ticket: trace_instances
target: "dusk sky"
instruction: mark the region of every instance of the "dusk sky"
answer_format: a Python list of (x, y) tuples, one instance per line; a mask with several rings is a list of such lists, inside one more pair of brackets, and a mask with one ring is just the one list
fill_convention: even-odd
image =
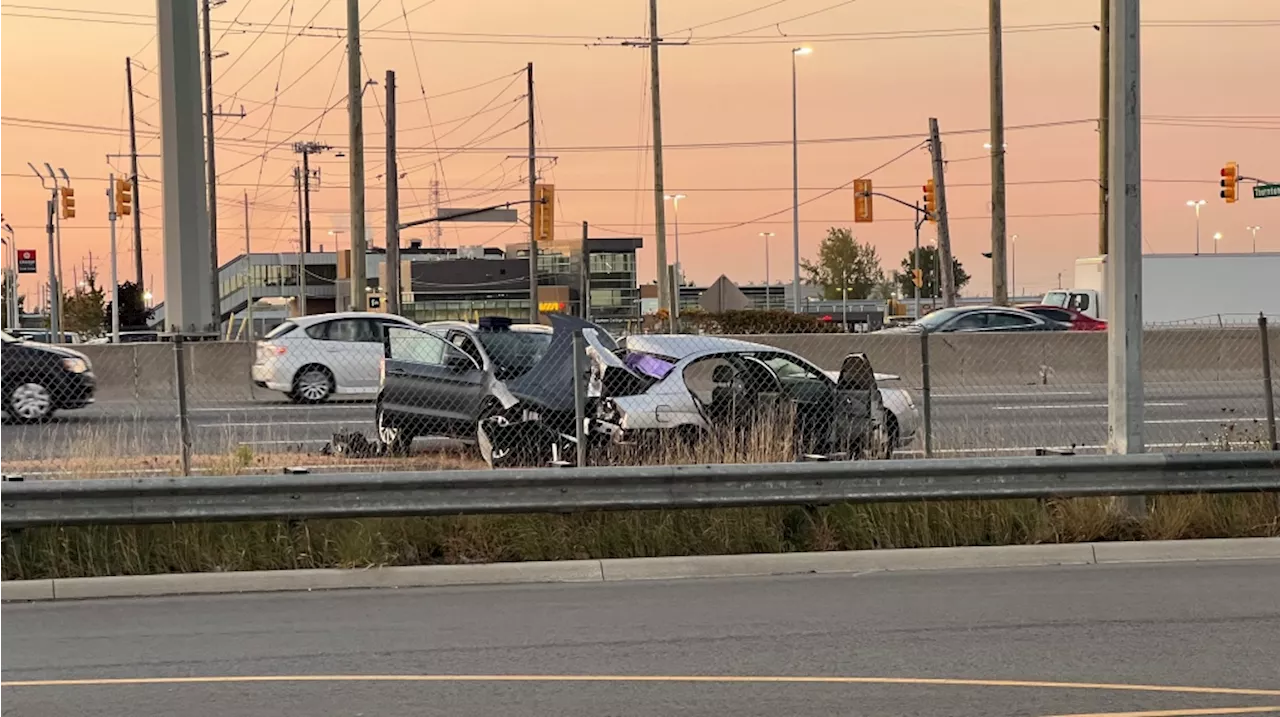
[[(913, 242), (910, 211), (877, 199), (875, 224), (853, 225), (853, 189), (832, 190), (867, 174), (881, 190), (913, 203), (931, 170), (925, 148), (868, 174), (924, 140), (931, 115), (943, 129), (954, 252), (975, 278), (963, 294), (990, 296), (989, 211), (987, 8), (986, 0), (667, 0), (659, 10), (664, 38), (691, 43), (661, 50), (666, 188), (688, 195), (680, 207), (680, 256), (690, 279), (705, 284), (723, 273), (742, 284), (764, 279), (762, 231), (776, 232), (771, 253), (773, 280), (789, 278), (791, 262), (790, 48), (808, 44), (815, 52), (798, 60), (800, 140), (800, 163), (802, 254), (812, 257), (829, 226), (847, 226), (878, 248), (886, 272), (895, 269)], [(402, 221), (427, 216), (432, 178), (440, 180), (443, 206), (471, 207), (524, 198), (525, 150), (524, 65), (535, 63), (538, 144), (543, 178), (557, 186), (559, 236), (576, 237), (582, 220), (592, 222), (592, 236), (643, 236), (641, 280), (654, 277), (648, 52), (619, 44), (648, 34), (646, 0), (362, 0), (366, 74), (379, 83), (365, 94), (367, 199), (376, 245), (384, 243), (383, 74), (390, 68), (398, 75)], [(1143, 7), (1144, 251), (1192, 252), (1195, 222), (1186, 200), (1203, 198), (1202, 251), (1213, 252), (1213, 232), (1223, 233), (1222, 252), (1250, 252), (1249, 225), (1260, 225), (1258, 251), (1280, 251), (1280, 198), (1225, 203), (1218, 198), (1218, 170), (1228, 160), (1238, 161), (1244, 174), (1280, 181), (1280, 87), (1275, 52), (1280, 42), (1280, 0), (1145, 0)], [(77, 190), (78, 217), (62, 223), (66, 284), (91, 250), (101, 278), (107, 273), (106, 175), (127, 173), (128, 161), (106, 156), (127, 152), (124, 57), (134, 56), (141, 154), (159, 152), (154, 1), (26, 0), (3, 3), (3, 211), (22, 248), (38, 249), (41, 274), (22, 277), (29, 307), (48, 260), (42, 217), (46, 195), (25, 163), (66, 168)], [(314, 139), (334, 146), (313, 162), (322, 170), (321, 189), (311, 198), (316, 245), (333, 246), (328, 228), (347, 225), (347, 159), (333, 157), (347, 145), (343, 0), (230, 0), (214, 10), (216, 103), (247, 116), (217, 121), (221, 260), (244, 251), (243, 192), (249, 192), (253, 251), (297, 252), (293, 141)], [(1073, 259), (1096, 253), (1097, 225), (1098, 0), (1006, 0), (1004, 10), (1009, 235), (1016, 234), (1016, 290), (1029, 295), (1072, 280)], [(159, 158), (143, 158), (141, 198), (148, 286), (162, 289)], [(445, 245), (506, 244), (524, 240), (526, 228), (469, 224), (446, 229)], [(121, 223), (121, 279), (132, 279), (131, 227)]]

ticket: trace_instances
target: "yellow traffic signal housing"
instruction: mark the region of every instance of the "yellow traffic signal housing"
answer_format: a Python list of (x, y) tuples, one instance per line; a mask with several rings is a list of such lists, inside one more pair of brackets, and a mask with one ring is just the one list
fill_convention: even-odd
[(923, 275), (922, 270), (917, 268), (912, 270), (912, 282), (917, 288), (922, 287), (923, 283)]
[(871, 179), (854, 179), (855, 205), (854, 219), (855, 223), (873, 223), (872, 183)]
[(535, 201), (532, 207), (532, 219), (531, 226), (534, 233), (534, 239), (538, 242), (549, 242), (554, 240), (554, 185), (548, 184), (536, 184), (535, 189)]
[(127, 179), (115, 179), (114, 196), (115, 202), (114, 211), (117, 216), (127, 216), (131, 214), (132, 208), (131, 182)]
[(935, 182), (932, 178), (927, 180), (923, 188), (924, 197), (923, 197), (926, 216), (929, 221), (935, 223), (938, 221), (937, 210), (937, 195)]
[(74, 189), (70, 187), (59, 187), (60, 201), (60, 215), (62, 219), (70, 219), (76, 216), (75, 207)]
[(1220, 195), (1227, 203), (1234, 203), (1238, 201), (1239, 168), (1237, 162), (1228, 162), (1224, 168), (1220, 171), (1221, 176), (1220, 185), (1222, 188)]

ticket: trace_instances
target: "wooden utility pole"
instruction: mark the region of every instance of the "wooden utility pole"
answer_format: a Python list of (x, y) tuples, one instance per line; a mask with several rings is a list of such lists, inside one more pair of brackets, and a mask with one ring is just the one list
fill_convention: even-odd
[(945, 185), (944, 167), (938, 120), (930, 117), (929, 123), (933, 178), (937, 197), (937, 233), (939, 269), (942, 299), (945, 307), (952, 307), (956, 305), (956, 293), (953, 262), (950, 241)]
[(350, 279), (351, 283), (351, 311), (366, 311), (368, 306), (367, 283), (367, 243), (365, 206), (363, 122), (359, 0), (347, 0), (348, 102), (349, 126), (349, 183), (351, 251)]
[(253, 280), (253, 267), (250, 240), (250, 221), (249, 198), (246, 190), (243, 195), (244, 217), (245, 256), (246, 266), (246, 307), (247, 341), (254, 341), (256, 332), (254, 326), (253, 307), (255, 300), (253, 291), (254, 287)]
[(538, 228), (533, 220), (535, 214), (534, 208), (537, 201), (536, 138), (533, 63), (527, 65), (526, 75), (527, 79), (528, 169), (528, 185), (530, 209), (530, 235), (528, 255), (529, 290), (529, 324), (539, 324), (538, 279)]
[(667, 263), (665, 214), (665, 196), (661, 115), (659, 48), (661, 41), (658, 32), (658, 0), (650, 0), (649, 34), (653, 136), (654, 177), (655, 233), (657, 271), (656, 275), (659, 295), (659, 305), (670, 313), (670, 331), (676, 334), (676, 314), (669, 269)]
[(137, 142), (131, 58), (126, 57), (126, 72), (130, 163), (130, 179), (131, 183), (134, 257), (136, 283), (139, 297), (144, 293), (142, 237), (141, 232), (141, 213), (140, 209)]
[(1002, 24), (1002, 0), (989, 0), (990, 129), (991, 183), (991, 202), (992, 208), (991, 231), (991, 256), (993, 304), (1006, 306), (1009, 302), (1007, 263), (1007, 239), (1003, 75)]
[(398, 168), (396, 152), (396, 103), (395, 74), (393, 70), (387, 70), (385, 79), (386, 107), (386, 226), (385, 283), (382, 287), (386, 296), (385, 311), (394, 314), (400, 314), (400, 278), (398, 190)]
[(209, 237), (212, 326), (216, 332), (221, 323), (221, 296), (219, 276), (219, 258), (217, 246), (217, 177), (216, 172), (214, 126), (215, 109), (213, 104), (212, 83), (212, 70), (213, 50), (211, 38), (210, 15), (212, 0), (202, 0), (203, 17), (205, 120), (206, 159), (208, 206), (208, 225)]
[(580, 271), (580, 316), (584, 320), (590, 321), (590, 264), (589, 241), (588, 237), (589, 231), (588, 222), (584, 220), (582, 224), (582, 237)]
[(1109, 174), (1110, 90), (1111, 77), (1110, 68), (1110, 26), (1111, 0), (1101, 0), (1101, 11), (1099, 27), (1100, 35), (1100, 99), (1098, 128), (1099, 140), (1099, 220), (1098, 253), (1101, 257), (1108, 253), (1109, 212), (1108, 207)]

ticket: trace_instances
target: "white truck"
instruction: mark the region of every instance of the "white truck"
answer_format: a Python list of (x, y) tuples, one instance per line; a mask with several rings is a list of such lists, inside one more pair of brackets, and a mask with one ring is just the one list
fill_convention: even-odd
[[(1280, 252), (1240, 254), (1151, 254), (1142, 256), (1142, 311), (1144, 324), (1183, 324), (1237, 322), (1255, 318), (1261, 313), (1280, 318)], [(1071, 308), (1091, 317), (1103, 320), (1107, 319), (1108, 301), (1106, 294), (1106, 256), (1077, 259), (1076, 263), (1074, 288), (1049, 291), (1043, 298), (1043, 304)]]

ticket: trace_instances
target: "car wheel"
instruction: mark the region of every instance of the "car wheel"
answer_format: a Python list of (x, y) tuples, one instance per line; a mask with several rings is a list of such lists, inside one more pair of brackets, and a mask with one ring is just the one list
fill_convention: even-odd
[(292, 398), (299, 403), (321, 403), (327, 400), (333, 392), (334, 380), (329, 370), (321, 366), (308, 366), (300, 370), (294, 379), (293, 384)]
[(504, 465), (515, 452), (511, 447), (494, 447), (485, 429), (486, 425), (506, 426), (511, 423), (505, 415), (501, 405), (495, 402), (489, 402), (484, 406), (477, 420), (475, 441), (477, 448), (483, 457), (490, 466), (496, 468)]
[(39, 382), (31, 381), (23, 381), (15, 384), (8, 393), (5, 400), (5, 412), (17, 423), (38, 423), (47, 420), (54, 414), (54, 404), (52, 395), (48, 388)]
[(383, 406), (380, 401), (376, 408), (376, 425), (379, 439), (390, 453), (401, 455), (407, 454), (415, 437), (412, 431), (402, 424), (389, 420), (384, 411)]
[(891, 460), (899, 444), (900, 438), (900, 428), (895, 414), (890, 411), (886, 410), (886, 424), (883, 430), (878, 432), (878, 457), (885, 460)]

